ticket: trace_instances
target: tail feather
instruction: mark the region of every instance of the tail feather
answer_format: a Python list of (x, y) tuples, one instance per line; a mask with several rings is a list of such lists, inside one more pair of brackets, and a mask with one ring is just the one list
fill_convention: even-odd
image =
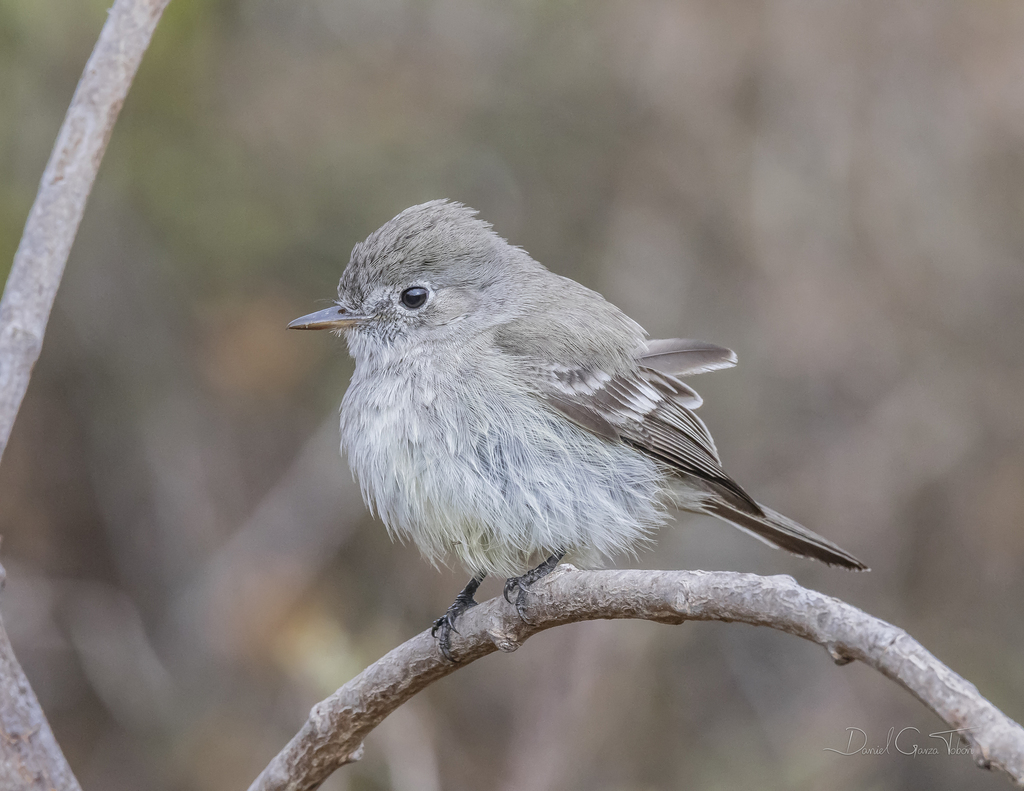
[(829, 564), (856, 570), (868, 570), (867, 566), (837, 545), (781, 514), (760, 504), (763, 515), (757, 515), (747, 512), (716, 499), (702, 504), (702, 511), (725, 521), (772, 546), (784, 549), (795, 554), (814, 558)]

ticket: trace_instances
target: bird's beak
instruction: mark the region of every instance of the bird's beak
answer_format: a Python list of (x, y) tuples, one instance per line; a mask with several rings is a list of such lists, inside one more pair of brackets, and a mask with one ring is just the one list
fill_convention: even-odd
[(303, 316), (294, 320), (288, 324), (288, 329), (309, 330), (327, 330), (348, 328), (364, 321), (370, 317), (354, 314), (345, 307), (335, 306)]

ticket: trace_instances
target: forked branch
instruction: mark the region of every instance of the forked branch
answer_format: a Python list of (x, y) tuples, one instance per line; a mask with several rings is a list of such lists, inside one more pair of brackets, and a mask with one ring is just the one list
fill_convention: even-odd
[(789, 576), (766, 577), (732, 572), (674, 571), (582, 571), (566, 564), (533, 586), (526, 606), (529, 623), (524, 623), (509, 604), (498, 598), (480, 604), (459, 619), (460, 634), (453, 636), (452, 650), (459, 664), (443, 660), (427, 630), (391, 651), (312, 709), (306, 724), (251, 785), (250, 791), (307, 791), (317, 788), (335, 769), (360, 758), (363, 739), (391, 712), (429, 684), (496, 650), (513, 651), (533, 634), (566, 623), (600, 619), (645, 619), (674, 625), (689, 621), (735, 621), (778, 629), (822, 645), (838, 665), (858, 659), (900, 684), (954, 729), (961, 729), (979, 766), (1004, 770), (1019, 785), (1024, 786), (1024, 729), (980, 695), (976, 687), (948, 668), (905, 632), (842, 601), (801, 587)]

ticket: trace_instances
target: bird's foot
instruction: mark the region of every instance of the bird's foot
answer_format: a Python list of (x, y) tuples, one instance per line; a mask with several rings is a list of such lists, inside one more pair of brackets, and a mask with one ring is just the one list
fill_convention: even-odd
[[(526, 582), (529, 573), (516, 577), (508, 578), (504, 587), (504, 597), (509, 603), (514, 605), (520, 617), (525, 623), (529, 622), (525, 614), (524, 609), (526, 598), (526, 592), (530, 582)], [(517, 591), (515, 601), (513, 602), (511, 595), (513, 591)]]
[[(553, 571), (565, 555), (565, 551), (554, 554), (535, 568), (520, 576), (508, 578), (505, 584), (503, 594), (506, 601), (515, 606), (518, 614), (525, 623), (530, 623), (525, 614), (525, 605), (528, 588), (533, 584)], [(511, 596), (515, 590), (516, 596), (514, 603)]]
[(431, 630), (431, 635), (437, 639), (438, 647), (442, 655), (448, 660), (454, 662), (456, 661), (450, 651), (451, 632), (459, 633), (455, 625), (457, 618), (467, 610), (479, 604), (474, 600), (474, 594), (479, 584), (479, 580), (474, 579), (456, 598), (444, 615), (434, 621)]

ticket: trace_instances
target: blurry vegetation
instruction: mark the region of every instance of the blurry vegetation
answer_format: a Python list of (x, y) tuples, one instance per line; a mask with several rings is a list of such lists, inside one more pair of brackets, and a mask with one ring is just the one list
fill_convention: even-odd
[[(0, 532), (10, 579), (1, 601), (16, 648), (85, 789), (243, 789), (304, 718), (310, 704), (441, 612), (465, 581), (462, 570), (435, 571), (368, 518), (337, 450), (336, 410), (352, 367), (339, 340), (283, 331), (286, 322), (330, 299), (352, 245), (404, 207), (436, 196), (462, 199), (548, 266), (602, 291), (657, 335), (702, 337), (738, 349), (740, 367), (695, 381), (726, 464), (753, 493), (865, 558), (875, 570), (854, 576), (788, 557), (712, 522), (683, 518), (639, 564), (786, 573), (904, 626), (1011, 715), (1024, 719), (1024, 355), (1024, 14), (1019, 3), (661, 0), (586, 2), (431, 0), (174, 0), (166, 12), (116, 128), (49, 327), (45, 349), (0, 471)], [(368, 742), (366, 759), (333, 779), (334, 789), (630, 789), (758, 786), (786, 788), (1003, 788), (964, 757), (835, 756), (854, 726), (882, 743), (889, 728), (940, 726), (916, 703), (863, 668), (836, 669), (818, 650), (781, 635), (719, 625), (586, 624), (538, 637), (512, 657), (491, 657), (446, 680), (391, 720)], [(62, 115), (105, 15), (105, 1), (0, 0), (0, 269), (6, 272)]]

